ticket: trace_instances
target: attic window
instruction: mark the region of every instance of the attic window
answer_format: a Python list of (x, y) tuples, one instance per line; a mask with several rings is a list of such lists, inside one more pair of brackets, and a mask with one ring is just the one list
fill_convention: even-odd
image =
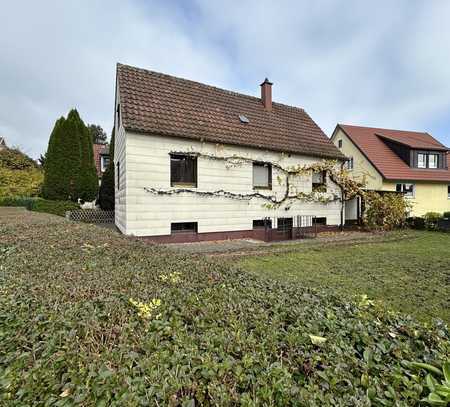
[(241, 122), (242, 123), (249, 123), (249, 119), (245, 116), (243, 115), (239, 115), (239, 119)]

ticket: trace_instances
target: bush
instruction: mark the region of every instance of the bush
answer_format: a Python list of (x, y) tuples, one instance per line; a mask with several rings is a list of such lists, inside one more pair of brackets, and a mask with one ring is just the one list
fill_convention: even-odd
[(43, 180), (43, 172), (32, 159), (17, 149), (6, 149), (0, 151), (0, 198), (19, 196), (36, 196), (40, 193)]
[(428, 212), (424, 215), (425, 227), (429, 230), (437, 230), (438, 228), (438, 222), (442, 217), (441, 213), (435, 212)]
[(410, 208), (410, 205), (403, 195), (394, 193), (386, 193), (382, 194), (375, 192), (366, 192), (365, 197), (367, 208), (364, 215), (364, 219), (367, 226), (372, 229), (392, 230), (392, 229), (404, 226), (406, 223), (407, 214)]
[(446, 212), (443, 213), (443, 218), (450, 219), (450, 211)]
[(57, 201), (41, 199), (36, 199), (38, 200), (33, 200), (31, 204), (28, 208), (29, 209), (36, 212), (42, 212), (61, 216), (65, 216), (66, 211), (76, 210), (80, 208), (78, 204), (71, 201)]
[(413, 229), (424, 230), (425, 228), (425, 222), (424, 218), (420, 217), (409, 217), (411, 218), (407, 218), (406, 222), (408, 226), (409, 227)]
[(3, 267), (0, 301), (0, 404), (11, 406), (39, 405), (130, 406), (146, 405), (197, 406), (203, 405), (332, 406), (418, 406), (428, 392), (421, 373), (411, 366), (410, 362), (424, 362), (440, 366), (450, 355), (450, 336), (447, 326), (437, 322), (424, 326), (408, 317), (388, 312), (365, 298), (353, 303), (340, 297), (310, 290), (292, 281), (285, 282), (259, 277), (218, 261), (191, 257), (160, 247), (129, 239), (107, 230), (100, 232), (96, 226), (56, 222), (45, 225), (28, 217), (25, 224), (1, 224), (0, 253)]
[(30, 210), (33, 205), (34, 200), (38, 199), (40, 198), (26, 197), (22, 197), (18, 196), (20, 197), (6, 197), (0, 198), (0, 206), (9, 207), (24, 207)]

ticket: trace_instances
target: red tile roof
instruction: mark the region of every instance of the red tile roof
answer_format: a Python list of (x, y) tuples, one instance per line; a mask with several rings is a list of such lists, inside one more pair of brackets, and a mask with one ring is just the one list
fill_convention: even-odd
[[(303, 109), (277, 103), (273, 103), (272, 111), (267, 111), (259, 98), (233, 92), (196, 82), (129, 66), (117, 64), (118, 87), (120, 94), (122, 121), (126, 130), (143, 133), (170, 136), (209, 141), (215, 143), (239, 145), (277, 151), (288, 152), (328, 158), (342, 158), (344, 157), (318, 126)], [(240, 114), (246, 116), (250, 123), (242, 123), (239, 118)]]
[[(402, 143), (416, 149), (439, 150), (440, 152), (448, 149), (427, 133), (395, 130), (338, 124), (337, 128), (341, 128), (344, 132), (381, 174), (387, 180), (435, 181), (450, 182), (450, 169), (419, 169), (410, 167), (391, 149), (383, 142), (383, 138)], [(448, 153), (446, 158), (450, 159)]]

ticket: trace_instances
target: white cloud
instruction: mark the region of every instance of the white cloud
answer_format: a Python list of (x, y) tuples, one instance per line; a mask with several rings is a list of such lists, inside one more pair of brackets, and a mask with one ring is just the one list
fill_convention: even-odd
[[(450, 3), (437, 1), (422, 2), (416, 1), (376, 2), (318, 0), (314, 2), (285, 1), (281, 2), (257, 1), (226, 2), (199, 0), (194, 3), (180, 2), (123, 2), (115, 1), (61, 2), (47, 0), (36, 2), (10, 2), (3, 6), (5, 16), (0, 27), (0, 133), (12, 144), (19, 145), (35, 157), (45, 150), (54, 121), (73, 107), (77, 107), (85, 121), (101, 124), (108, 133), (112, 125), (115, 62), (122, 62), (257, 95), (259, 83), (267, 76), (274, 82), (274, 98), (278, 101), (304, 107), (326, 132), (330, 133), (337, 122), (348, 122), (379, 126), (429, 130), (436, 127), (450, 107), (450, 27), (444, 22), (450, 14)], [(434, 135), (450, 145), (450, 122)]]

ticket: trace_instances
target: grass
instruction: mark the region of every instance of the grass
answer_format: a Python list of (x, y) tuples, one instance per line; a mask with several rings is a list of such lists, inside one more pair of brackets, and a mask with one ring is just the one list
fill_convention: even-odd
[(392, 236), (388, 234), (387, 241), (365, 243), (319, 246), (299, 247), (282, 255), (273, 254), (262, 256), (250, 256), (240, 259), (239, 263), (245, 270), (274, 279), (299, 282), (309, 287), (324, 289), (345, 296), (364, 295), (382, 301), (394, 309), (411, 314), (427, 322), (433, 318), (440, 318), (449, 323), (450, 319), (450, 234), (434, 232), (409, 232), (402, 232), (399, 241), (392, 241)]
[(423, 325), (404, 315), (396, 315), (367, 302), (355, 303), (330, 294), (317, 292), (293, 281), (285, 282), (246, 273), (221, 261), (179, 254), (159, 246), (153, 246), (91, 225), (71, 223), (60, 217), (12, 208), (0, 209), (0, 406), (52, 405), (57, 406), (130, 406), (153, 405), (186, 406), (202, 405), (285, 406), (345, 406), (352, 405), (419, 406), (419, 399), (429, 394), (424, 382), (425, 373), (413, 367), (410, 362), (419, 361), (439, 366), (450, 357), (450, 333), (444, 324)]

